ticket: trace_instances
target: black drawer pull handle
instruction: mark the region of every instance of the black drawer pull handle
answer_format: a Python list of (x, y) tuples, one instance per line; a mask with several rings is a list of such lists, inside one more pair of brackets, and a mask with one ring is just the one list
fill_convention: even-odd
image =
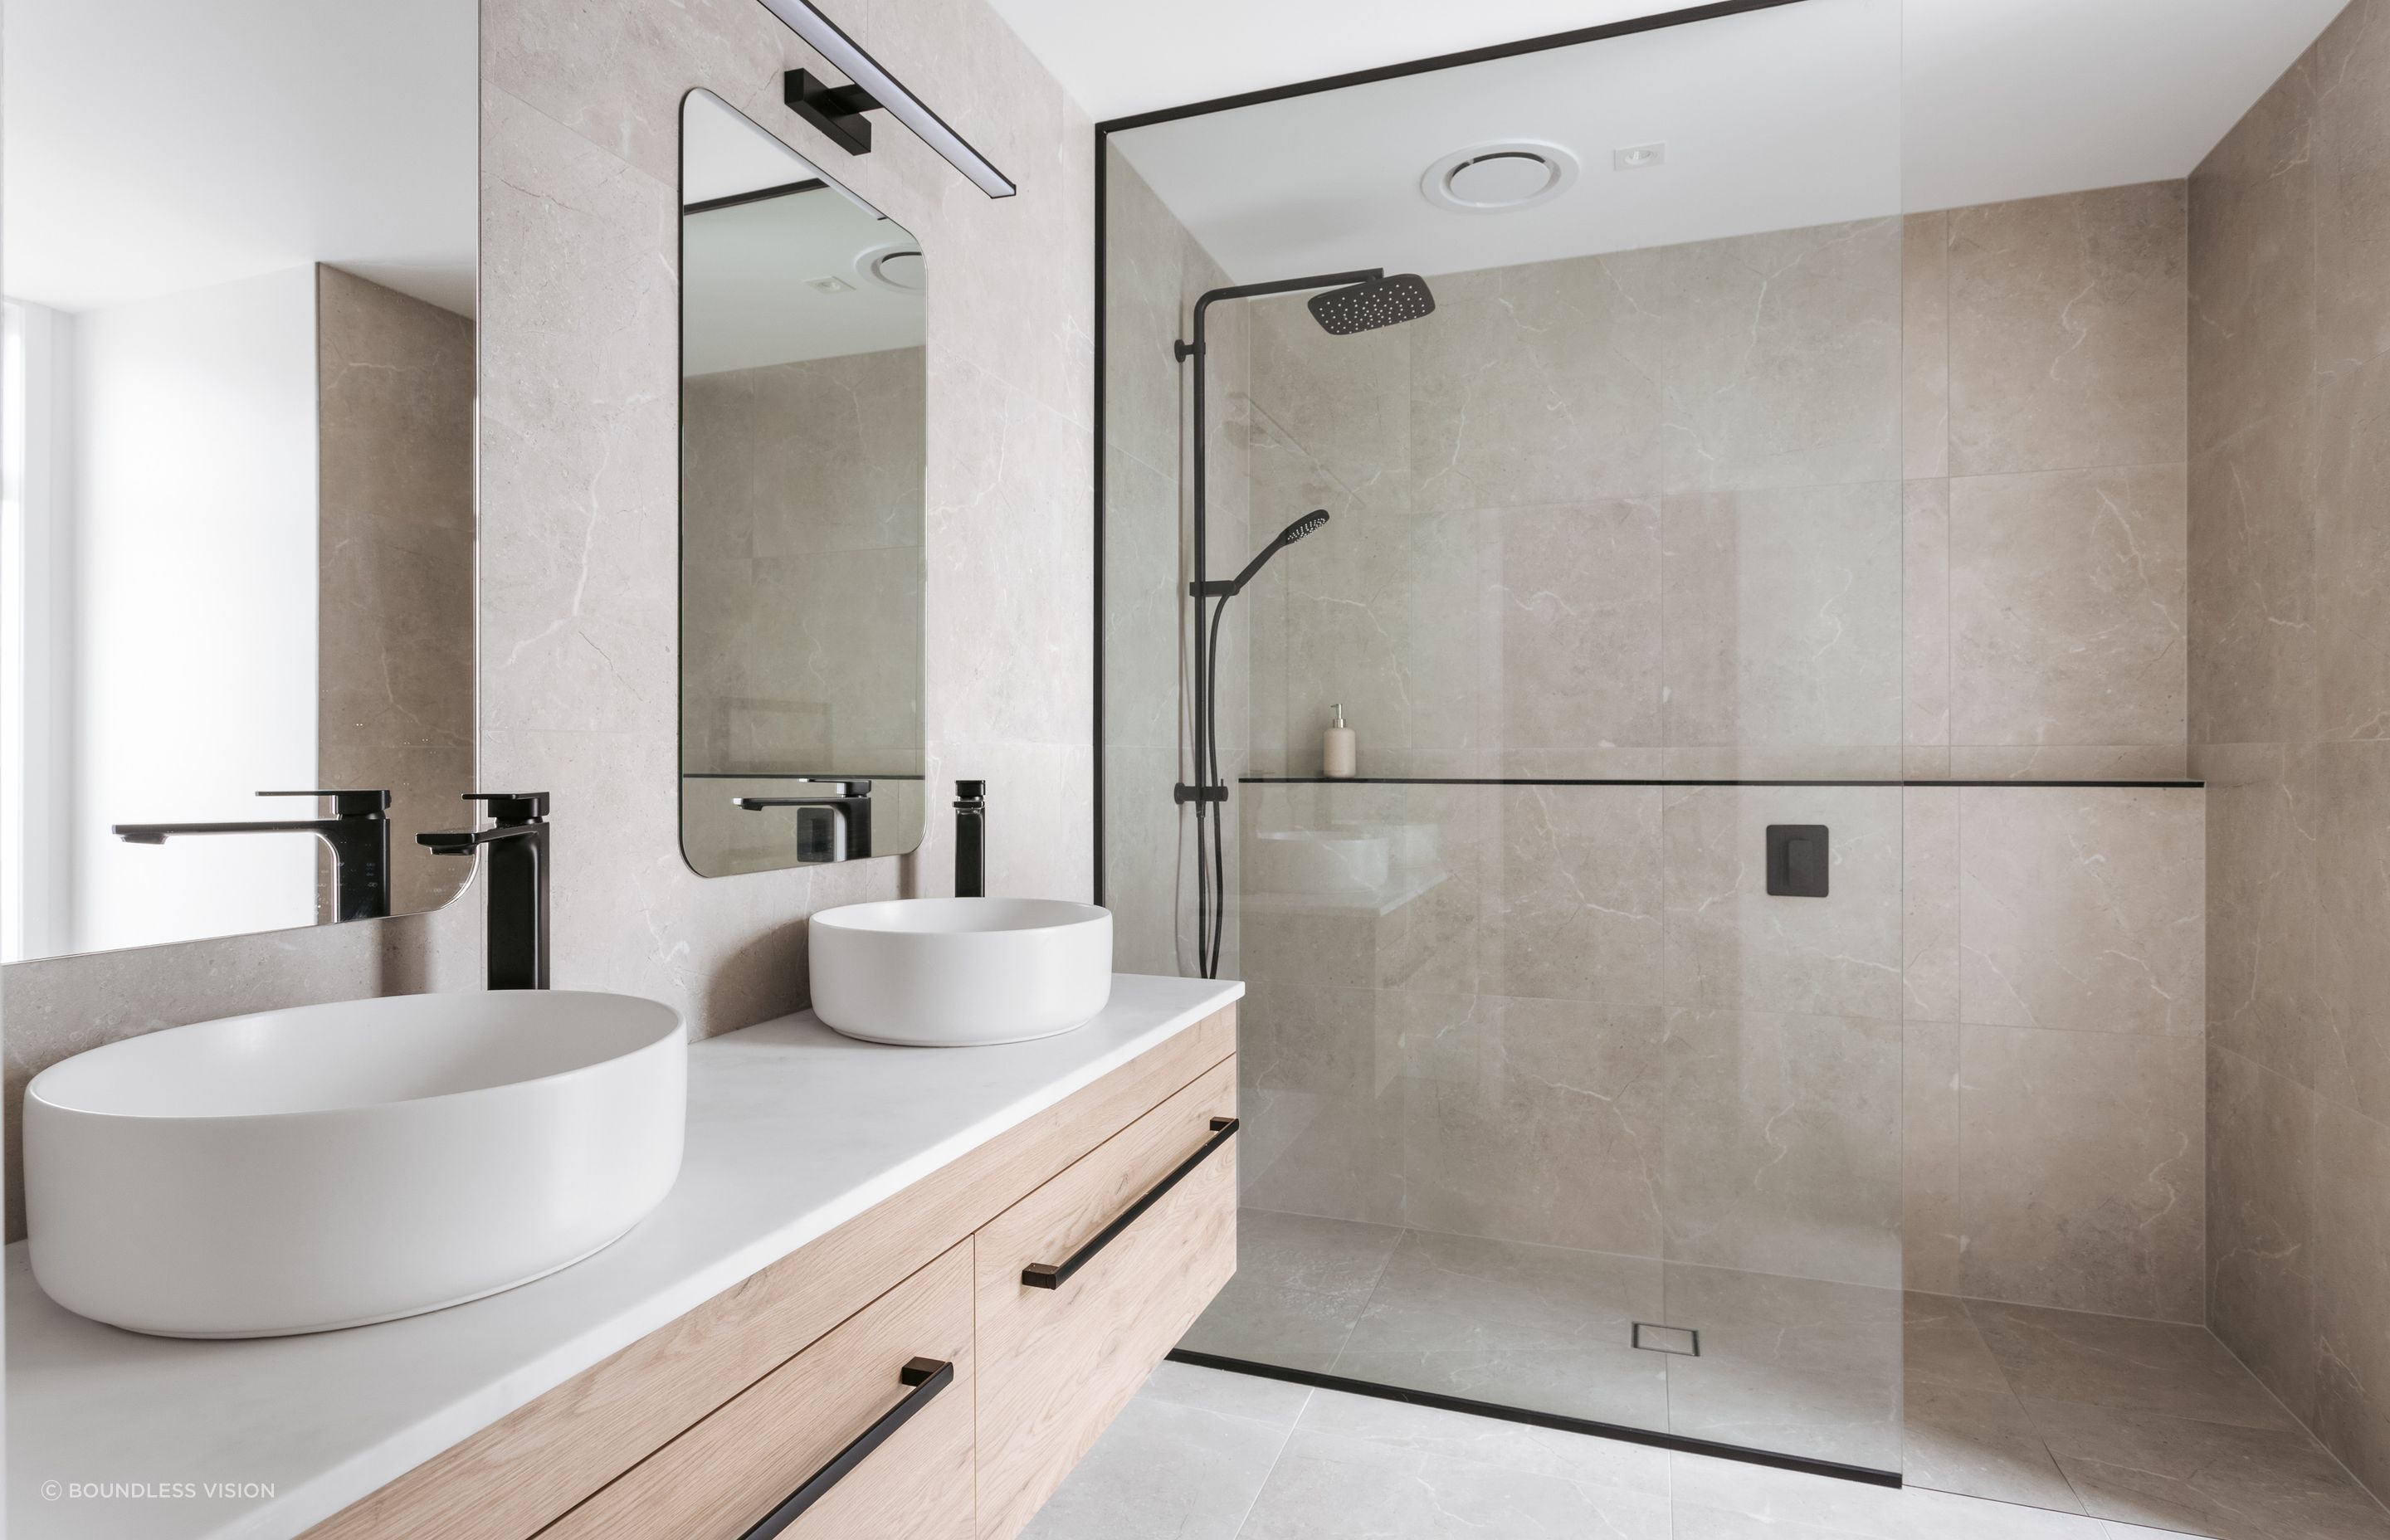
[(1027, 1287), (1055, 1290), (1236, 1134), (1240, 1125), (1236, 1118), (1211, 1118), (1213, 1136), (1146, 1194), (1120, 1214), (1066, 1261), (1058, 1264), (1034, 1264), (1023, 1269), (1021, 1282)]
[(769, 1540), (786, 1529), (954, 1381), (953, 1363), (915, 1356), (899, 1371), (902, 1383), (915, 1388), (742, 1535), (742, 1540)]

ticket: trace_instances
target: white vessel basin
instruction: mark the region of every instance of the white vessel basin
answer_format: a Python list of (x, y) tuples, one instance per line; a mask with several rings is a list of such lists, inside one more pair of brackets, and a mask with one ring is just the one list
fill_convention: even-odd
[(808, 929), (814, 1011), (826, 1024), (849, 1036), (880, 1043), (950, 1046), (1009, 1043), (1052, 1035), (1083, 1024), (1100, 1012), (1109, 999), (1111, 971), (1111, 918), (1108, 909), (1069, 902), (1034, 899), (967, 898), (884, 901), (829, 909), (812, 916)]
[(607, 994), (528, 991), (392, 996), (228, 1018), (123, 1040), (58, 1063), (32, 1079), (23, 1106), (24, 1166), (32, 1273), (65, 1309), (135, 1331), (186, 1337), (273, 1336), (328, 1329), (427, 1312), (514, 1287), (579, 1261), (620, 1237), (662, 1201), (678, 1174), (686, 1114), (686, 1033), (677, 1010), (652, 1001)]

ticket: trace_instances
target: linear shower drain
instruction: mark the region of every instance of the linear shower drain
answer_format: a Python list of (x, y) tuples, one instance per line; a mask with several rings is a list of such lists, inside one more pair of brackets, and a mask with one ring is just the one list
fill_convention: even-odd
[(1633, 1346), (1638, 1349), (1679, 1355), (1700, 1356), (1699, 1333), (1697, 1329), (1670, 1327), (1638, 1321), (1633, 1324)]

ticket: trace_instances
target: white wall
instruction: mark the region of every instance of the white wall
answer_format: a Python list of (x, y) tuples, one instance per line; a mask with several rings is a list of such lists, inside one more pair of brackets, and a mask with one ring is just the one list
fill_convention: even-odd
[(88, 951), (314, 923), (315, 842), (311, 836), (214, 836), (134, 847), (109, 834), (111, 823), (312, 816), (305, 800), (257, 801), (254, 791), (312, 787), (316, 758), (317, 504), (314, 268), (309, 264), (236, 283), (90, 311), (76, 318), (74, 379), (74, 628), (78, 707), (74, 771), (74, 949)]

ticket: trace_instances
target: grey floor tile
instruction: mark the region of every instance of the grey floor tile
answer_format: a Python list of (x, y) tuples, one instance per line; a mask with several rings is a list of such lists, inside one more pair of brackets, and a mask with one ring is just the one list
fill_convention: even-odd
[(2093, 1514), (2108, 1519), (2227, 1540), (2390, 1540), (2390, 1515), (2306, 1432), (2257, 1429), (2064, 1402), (2028, 1401), (2025, 1406), (2062, 1469)]
[(1315, 1394), (1298, 1424), (1302, 1430), (1371, 1442), (1388, 1448), (1568, 1481), (1587, 1488), (1664, 1501), (1670, 1492), (1667, 1451), (1622, 1441), (1450, 1412), (1383, 1399), (1322, 1390)]
[(2100, 1522), (2088, 1518), (1912, 1487), (1889, 1489), (1796, 1472), (1679, 1454), (1672, 1456), (1674, 1540), (2111, 1540)]
[(2075, 1513), (2086, 1511), (2020, 1403), (2003, 1385), (1994, 1390), (1972, 1390), (1910, 1378), (1904, 1392), (1904, 1476), (1909, 1483), (1921, 1487)]
[(1156, 1367), (1141, 1392), (1143, 1397), (1262, 1422), (1281, 1429), (1291, 1428), (1312, 1393), (1308, 1387), (1257, 1376), (1166, 1361)]
[(1678, 1434), (1885, 1470), (1900, 1469), (1903, 1306), (1898, 1290), (1670, 1263), (1667, 1267), (1666, 1323), (1701, 1330), (1700, 1357), (1667, 1357), (1669, 1429)]
[(1239, 1540), (1668, 1540), (1669, 1503), (1665, 1495), (1600, 1488), (1418, 1447), (1315, 1431), (1297, 1425), (1257, 1499)]
[(2298, 1426), (2278, 1401), (2204, 1327), (2067, 1312), (2037, 1307), (1970, 1302), (1968, 1308), (2016, 1394), (2024, 1400), (2057, 1400), (2249, 1427), (2295, 1431)]
[(1404, 1232), (1394, 1227), (1247, 1209), (1240, 1209), (1238, 1271), (1179, 1344), (1186, 1349), (1286, 1367), (1325, 1371), (1332, 1365)]
[(1632, 1346), (1633, 1322), (1657, 1319), (1661, 1310), (1661, 1265), (1655, 1260), (1407, 1230), (1335, 1364), (1336, 1372), (1353, 1378), (1638, 1427), (1665, 1427), (1665, 1359)]
[(1912, 1291), (1904, 1295), (1904, 1372), (1908, 1384), (1928, 1383), (1966, 1391), (2009, 1391), (2008, 1382), (1967, 1309), (1966, 1301), (1954, 1297)]
[(1023, 1532), (1022, 1540), (1236, 1540), (1290, 1435), (1290, 1430), (1139, 1393), (1132, 1401)]

